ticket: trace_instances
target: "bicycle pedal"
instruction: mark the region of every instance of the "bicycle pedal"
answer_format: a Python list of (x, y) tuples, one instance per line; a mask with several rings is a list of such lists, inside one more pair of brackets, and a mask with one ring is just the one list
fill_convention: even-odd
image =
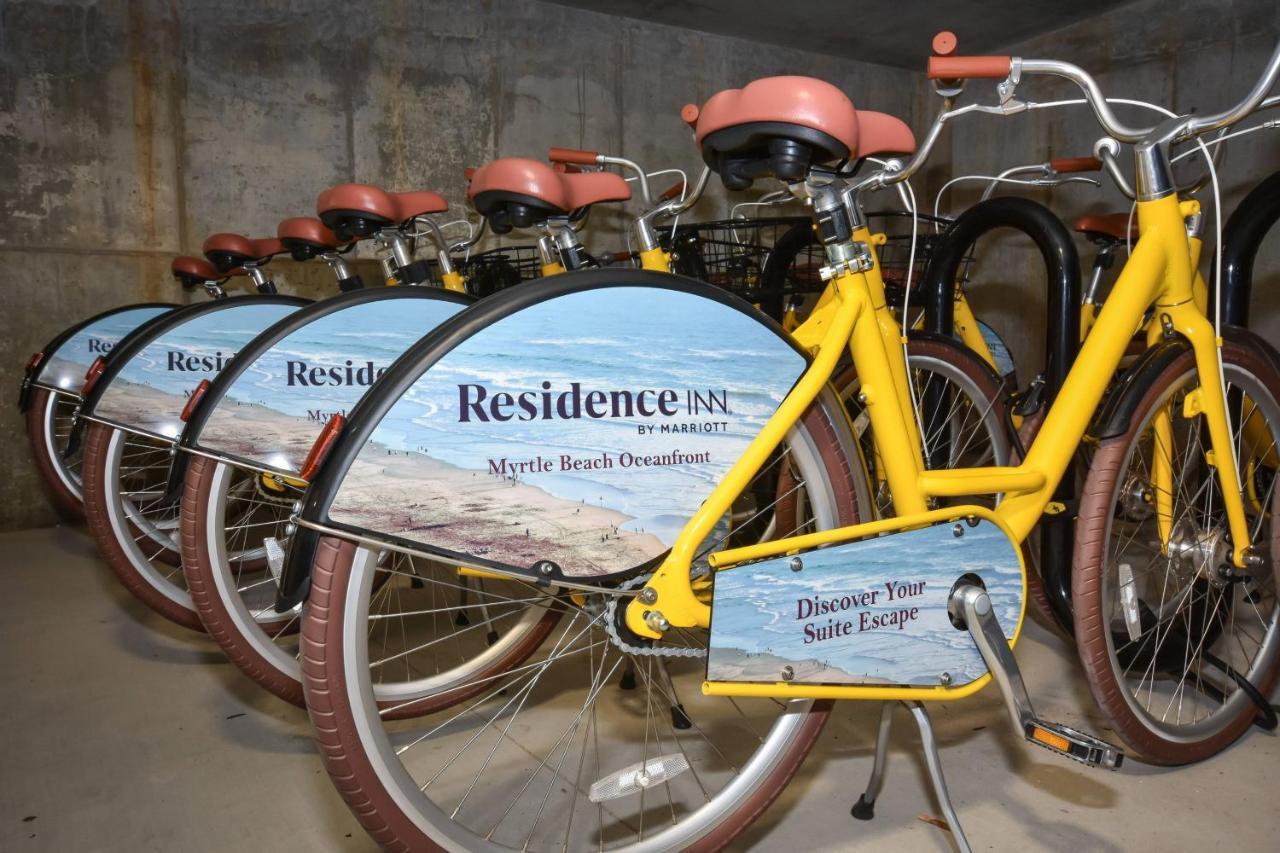
[(1124, 755), (1118, 748), (1097, 738), (1062, 724), (1036, 720), (1026, 723), (1024, 733), (1026, 739), (1051, 751), (1065, 756), (1088, 766), (1116, 770), (1123, 764)]

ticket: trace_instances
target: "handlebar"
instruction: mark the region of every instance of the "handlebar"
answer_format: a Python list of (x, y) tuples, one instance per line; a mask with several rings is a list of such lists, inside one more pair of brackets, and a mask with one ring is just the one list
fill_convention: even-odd
[[(1025, 59), (1012, 56), (1005, 65), (1004, 57), (932, 57), (929, 62), (929, 76), (933, 79), (951, 79), (1004, 77), (1015, 83), (1024, 75), (1054, 76), (1069, 80), (1079, 87), (1106, 133), (1121, 142), (1136, 143), (1155, 133), (1164, 125), (1134, 126), (1121, 121), (1110, 108), (1095, 79), (1084, 70), (1070, 63), (1054, 60)], [(1280, 74), (1280, 44), (1276, 45), (1260, 77), (1246, 96), (1234, 106), (1222, 112), (1201, 117), (1190, 115), (1174, 127), (1168, 141), (1174, 143), (1234, 124), (1262, 106)]]
[(931, 56), (928, 62), (927, 73), (928, 79), (939, 80), (978, 79), (1004, 79), (1010, 75), (1013, 61), (1010, 56)]
[(599, 156), (598, 152), (576, 149), (553, 147), (548, 150), (548, 158), (551, 162), (569, 165), (599, 165)]
[(1103, 167), (1101, 160), (1093, 156), (1085, 156), (1081, 157), (1061, 158), (1050, 159), (1047, 164), (1052, 170), (1060, 174), (1100, 171)]
[[(1174, 144), (1232, 124), (1256, 110), (1280, 105), (1280, 95), (1266, 96), (1280, 75), (1280, 44), (1277, 44), (1259, 80), (1240, 103), (1225, 112), (1201, 118), (1189, 117), (1165, 121), (1153, 126), (1131, 126), (1120, 121), (1111, 110), (1097, 83), (1087, 72), (1069, 63), (1051, 60), (1031, 60), (1013, 57), (935, 55), (929, 59), (928, 77), (940, 81), (939, 90), (945, 103), (913, 156), (907, 161), (891, 160), (884, 169), (859, 183), (858, 187), (885, 188), (906, 181), (924, 165), (948, 121), (971, 112), (1010, 115), (1036, 106), (1014, 99), (1014, 90), (1023, 75), (1058, 76), (1076, 83), (1108, 135), (1121, 142), (1136, 143), (1161, 131), (1161, 138), (1156, 143)], [(1000, 105), (969, 104), (956, 109), (955, 100), (961, 90), (957, 84), (967, 77), (982, 78), (1003, 77), (998, 89)], [(934, 37), (934, 50), (941, 54), (949, 54), (955, 47), (954, 35), (943, 32)], [(1104, 158), (1104, 166), (1115, 175), (1111, 158)]]

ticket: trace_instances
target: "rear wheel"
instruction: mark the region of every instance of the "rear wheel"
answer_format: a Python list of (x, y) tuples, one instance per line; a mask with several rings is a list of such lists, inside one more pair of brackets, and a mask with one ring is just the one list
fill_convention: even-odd
[[(1160, 764), (1185, 764), (1215, 755), (1241, 735), (1268, 701), (1280, 667), (1280, 641), (1274, 560), (1280, 541), (1274, 520), (1280, 501), (1275, 488), (1276, 449), (1280, 436), (1280, 376), (1263, 354), (1228, 341), (1222, 349), (1231, 421), (1253, 552), (1263, 558), (1261, 566), (1235, 573), (1217, 472), (1206, 460), (1209, 444), (1203, 416), (1183, 414), (1188, 393), (1200, 387), (1191, 352), (1176, 360), (1143, 393), (1126, 433), (1100, 442), (1088, 471), (1077, 523), (1072, 585), (1076, 636), (1092, 694), (1126, 743), (1146, 760)], [(1161, 460), (1171, 466), (1171, 478), (1160, 474)], [(1168, 515), (1161, 511), (1160, 496), (1168, 495)]]
[[(527, 603), (565, 611), (559, 625), (526, 663), (497, 674), (481, 665), (464, 685), (476, 695), (455, 710), (411, 722), (391, 723), (379, 708), (367, 672), (376, 653), (367, 640), (378, 554), (358, 544), (326, 536), (319, 547), (302, 637), (306, 700), (330, 775), (362, 824), (385, 849), (633, 849), (717, 849), (725, 845), (769, 805), (794, 773), (820, 731), (829, 706), (823, 703), (706, 697), (700, 693), (707, 632), (676, 629), (649, 646), (619, 630), (618, 590), (560, 596), (525, 583), (517, 593)], [(756, 498), (756, 513), (786, 515), (763, 522), (736, 514), (731, 534), (727, 518), (705, 546), (709, 550), (747, 529), (800, 532), (856, 522), (867, 510), (858, 506), (860, 462), (848, 455), (849, 441), (840, 441), (842, 413), (834, 398), (826, 394), (793, 431), (768, 468), (786, 465), (793, 495), (786, 502)], [(442, 611), (423, 608), (418, 621), (439, 619)], [(612, 791), (593, 791), (593, 783), (616, 782)], [(777, 494), (775, 485), (746, 493)], [(774, 471), (764, 473), (773, 485), (783, 479)], [(648, 776), (623, 772), (637, 764)]]
[(84, 433), (84, 499), (88, 525), (103, 556), (124, 585), (135, 597), (166, 618), (194, 630), (203, 630), (185, 585), (178, 548), (178, 501), (166, 499), (165, 493), (171, 464), (172, 443), (91, 421)]
[[(251, 679), (280, 698), (303, 705), (298, 631), (302, 621), (302, 607), (281, 615), (274, 610), (277, 588), (275, 571), (263, 572), (254, 561), (234, 560), (230, 555), (264, 554), (280, 560), (291, 545), (290, 517), (302, 491), (282, 481), (273, 489), (263, 487), (263, 474), (205, 457), (193, 458), (185, 482), (181, 520), (184, 571), (194, 604), (207, 630), (229, 657)], [(493, 596), (508, 583), (460, 575), (458, 570), (405, 554), (385, 552), (379, 555), (368, 619), (373, 691), (388, 717), (412, 715), (462, 699), (463, 693), (451, 690), (449, 671), (458, 665), (468, 667), (462, 677), (473, 677), (470, 661), (483, 657), (487, 668), (497, 673), (522, 661), (553, 627), (560, 611), (511, 605), (508, 601), (528, 596)], [(409, 615), (427, 608), (439, 614), (429, 625)]]
[(64, 455), (74, 420), (74, 412), (79, 403), (77, 398), (40, 387), (32, 390), (26, 417), (27, 433), (36, 466), (55, 508), (63, 519), (70, 521), (82, 520), (84, 516), (81, 475), (82, 454), (79, 450), (68, 457)]

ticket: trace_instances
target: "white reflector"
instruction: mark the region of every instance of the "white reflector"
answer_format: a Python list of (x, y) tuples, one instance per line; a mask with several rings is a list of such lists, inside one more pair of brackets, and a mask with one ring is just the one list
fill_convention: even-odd
[(683, 755), (677, 753), (654, 758), (628, 766), (592, 784), (589, 793), (590, 801), (596, 803), (615, 799), (637, 793), (644, 789), (668, 781), (689, 769), (689, 764)]

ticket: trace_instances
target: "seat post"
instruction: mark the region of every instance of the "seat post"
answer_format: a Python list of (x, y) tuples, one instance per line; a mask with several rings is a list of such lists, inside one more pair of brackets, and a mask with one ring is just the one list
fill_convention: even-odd
[(403, 234), (397, 228), (387, 228), (380, 231), (377, 236), (378, 241), (388, 249), (396, 267), (402, 269), (411, 265), (412, 261), (408, 249), (407, 242)]
[(278, 292), (271, 278), (256, 264), (245, 264), (243, 267), (246, 273), (253, 282), (258, 292), (265, 295), (270, 295)]
[(572, 270), (579, 269), (586, 265), (585, 252), (577, 233), (567, 217), (551, 217), (546, 220), (544, 227), (554, 246), (555, 257), (566, 270)]

